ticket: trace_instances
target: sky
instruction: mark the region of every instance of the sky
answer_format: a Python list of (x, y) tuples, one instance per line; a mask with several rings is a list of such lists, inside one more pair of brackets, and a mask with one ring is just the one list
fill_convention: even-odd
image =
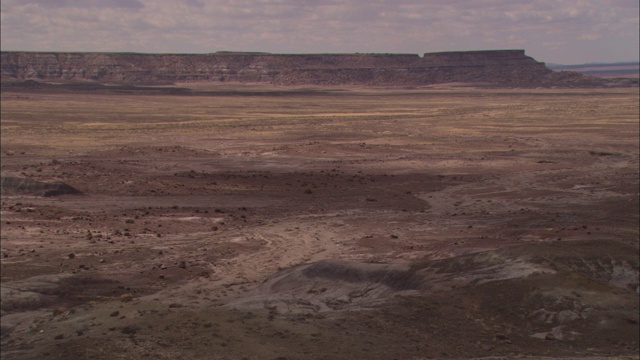
[(177, 53), (210, 53), (220, 51), (253, 51), (279, 53), (399, 53), (421, 54), (430, 52), (499, 49), (525, 49), (527, 55), (548, 63), (571, 64), (598, 62), (638, 61), (639, 57), (639, 0), (338, 0), (1, 0), (1, 50), (42, 51)]

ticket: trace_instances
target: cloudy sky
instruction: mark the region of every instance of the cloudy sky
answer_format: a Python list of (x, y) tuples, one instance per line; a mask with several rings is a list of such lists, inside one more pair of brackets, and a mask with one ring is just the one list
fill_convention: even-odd
[(120, 51), (166, 53), (206, 53), (220, 51), (260, 51), (276, 53), (338, 53), (345, 52), (414, 53), (461, 50), (503, 49), (518, 48), (540, 61), (567, 64), (595, 62), (633, 61), (639, 59), (639, 0), (183, 0), (1, 0), (1, 50), (49, 51)]

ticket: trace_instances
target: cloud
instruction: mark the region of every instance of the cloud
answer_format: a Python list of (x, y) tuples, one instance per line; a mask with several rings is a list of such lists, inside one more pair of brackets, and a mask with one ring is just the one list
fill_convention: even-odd
[(138, 0), (22, 0), (18, 1), (4, 0), (11, 5), (15, 6), (19, 4), (24, 5), (37, 5), (46, 8), (71, 8), (75, 7), (86, 8), (119, 8), (138, 9), (143, 7), (143, 4)]
[(600, 35), (596, 34), (583, 34), (578, 37), (579, 40), (583, 40), (592, 41), (598, 40), (602, 38)]
[(11, 50), (179, 52), (211, 52), (223, 50), (285, 52), (391, 52), (420, 53), (436, 51), (500, 48), (525, 48), (529, 54), (546, 61), (572, 63), (587, 55), (586, 61), (634, 60), (638, 58), (638, 0), (479, 0), (473, 1), (451, 0), (267, 0), (24, 0), (3, 0), (1, 15), (2, 49)]

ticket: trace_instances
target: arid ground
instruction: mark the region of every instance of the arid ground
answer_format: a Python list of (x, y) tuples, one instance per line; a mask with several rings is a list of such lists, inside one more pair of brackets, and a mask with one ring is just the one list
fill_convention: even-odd
[(458, 86), (405, 89), (356, 88), (320, 89), (193, 85), (195, 96), (158, 91), (2, 91), (2, 220), (1, 265), (2, 303), (2, 359), (506, 359), (517, 358), (638, 359), (639, 120), (638, 89), (478, 89)]

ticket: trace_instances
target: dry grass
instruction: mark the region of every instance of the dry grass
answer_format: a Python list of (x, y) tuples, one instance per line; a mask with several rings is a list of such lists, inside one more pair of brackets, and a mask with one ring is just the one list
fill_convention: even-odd
[[(637, 132), (638, 97), (637, 89), (605, 90), (516, 90), (512, 91), (463, 89), (447, 90), (407, 90), (351, 89), (310, 95), (271, 96), (267, 90), (260, 96), (188, 96), (61, 94), (2, 94), (2, 145), (16, 141), (56, 147), (62, 150), (78, 147), (105, 146), (145, 141), (143, 136), (152, 135), (148, 142), (162, 142), (180, 136), (189, 136), (188, 143), (196, 143), (213, 135), (238, 139), (277, 135), (285, 140), (295, 140), (297, 131), (311, 132), (303, 136), (329, 140), (336, 134), (356, 140), (376, 141), (398, 139), (417, 141), (422, 134), (435, 132), (464, 137), (498, 136), (506, 131), (519, 136), (539, 136), (549, 140), (562, 141), (587, 133), (610, 137), (614, 147), (622, 135), (631, 139)], [(617, 133), (613, 134), (608, 130), (615, 124)], [(235, 89), (241, 94), (246, 88)]]

